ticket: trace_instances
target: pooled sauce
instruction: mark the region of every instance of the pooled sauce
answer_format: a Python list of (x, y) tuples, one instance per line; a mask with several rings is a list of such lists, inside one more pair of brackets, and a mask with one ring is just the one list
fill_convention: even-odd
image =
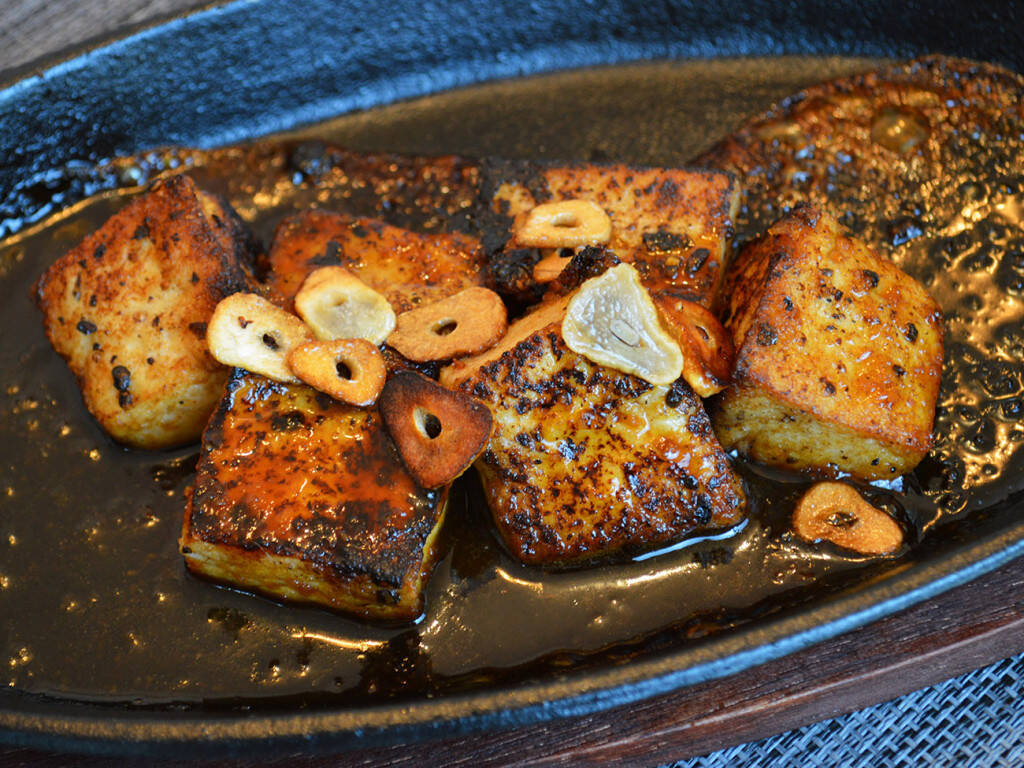
[[(860, 486), (872, 503), (889, 510), (905, 529), (907, 544), (891, 558), (872, 558), (800, 541), (788, 531), (791, 509), (811, 482), (737, 461), (753, 499), (747, 520), (732, 530), (693, 539), (634, 560), (559, 573), (525, 566), (511, 559), (498, 543), (473, 472), (455, 487), (441, 545), (443, 556), (429, 583), (425, 615), (415, 625), (393, 628), (367, 624), (314, 609), (283, 606), (188, 576), (177, 549), (186, 486), (192, 481), (198, 446), (158, 453), (125, 450), (111, 442), (88, 416), (71, 375), (47, 342), (28, 289), (46, 266), (115, 211), (127, 195), (161, 173), (187, 168), (201, 187), (225, 194), (266, 244), (283, 215), (315, 205), (370, 212), (381, 203), (331, 165), (317, 140), (368, 150), (681, 165), (752, 114), (810, 82), (871, 67), (865, 60), (774, 59), (643, 65), (486, 85), (337, 119), (293, 137), (299, 144), (269, 142), (245, 148), (151, 153), (86, 171), (77, 169), (24, 203), (21, 224), (85, 195), (84, 200), (8, 241), (0, 251), (0, 282), (8, 298), (0, 309), (0, 499), (0, 596), (2, 676), (4, 686), (26, 693), (144, 708), (270, 710), (417, 699), (626, 662), (862, 586), (988, 533), (1014, 517), (1013, 501), (1021, 491), (1024, 351), (1024, 241), (1019, 194), (984, 187), (964, 191), (965, 216), (986, 224), (947, 234), (941, 246), (916, 237), (923, 253), (905, 258), (947, 312), (951, 333), (937, 425), (938, 446), (914, 473), (883, 486)], [(437, 231), (469, 204), (452, 188), (445, 217), (405, 216), (400, 189), (386, 203), (391, 222)], [(879, 141), (900, 151), (921, 139), (912, 115), (881, 115), (875, 125)]]

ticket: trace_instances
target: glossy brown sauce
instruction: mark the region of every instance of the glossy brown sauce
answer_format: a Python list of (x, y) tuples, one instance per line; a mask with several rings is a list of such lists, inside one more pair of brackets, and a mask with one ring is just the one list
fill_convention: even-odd
[[(88, 417), (70, 373), (46, 342), (28, 287), (49, 263), (113, 212), (134, 186), (173, 168), (190, 167), (200, 185), (225, 194), (266, 243), (282, 215), (317, 204), (345, 206), (354, 194), (350, 188), (321, 189), (308, 181), (317, 152), (269, 144), (254, 150), (152, 153), (97, 170), (79, 190), (99, 194), (13, 238), (0, 251), (0, 279), (6, 298), (0, 310), (0, 604), (0, 683), (25, 693), (143, 707), (266, 709), (344, 705), (396, 697), (420, 697), (560, 674), (565, 670), (622, 663), (876, 581), (933, 552), (943, 552), (1003, 519), (1006, 499), (1021, 491), (1021, 450), (1024, 258), (1020, 197), (976, 192), (990, 225), (975, 227), (956, 245), (961, 256), (938, 265), (927, 251), (908, 261), (941, 304), (953, 328), (937, 425), (938, 447), (912, 475), (865, 491), (904, 524), (909, 543), (892, 558), (866, 558), (798, 541), (789, 531), (788, 514), (808, 483), (739, 462), (753, 502), (745, 524), (626, 562), (554, 573), (520, 565), (503, 552), (493, 533), (477, 482), (467, 476), (454, 491), (441, 545), (444, 555), (429, 584), (426, 613), (416, 625), (388, 629), (312, 609), (289, 607), (206, 583), (186, 574), (177, 547), (185, 487), (192, 481), (198, 447), (163, 453), (129, 452), (112, 443)], [(355, 149), (579, 160), (602, 159), (677, 166), (706, 148), (743, 118), (807, 83), (872, 66), (863, 60), (777, 59), (642, 65), (492, 84), (345, 117), (288, 138), (329, 140)], [(916, 127), (892, 115), (879, 117), (880, 142), (913, 142)]]

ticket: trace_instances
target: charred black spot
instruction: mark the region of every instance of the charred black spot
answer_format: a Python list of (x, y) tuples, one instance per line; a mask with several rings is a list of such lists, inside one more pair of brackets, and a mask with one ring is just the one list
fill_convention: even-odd
[(892, 368), (897, 377), (903, 377), (906, 372), (904, 368), (897, 364), (893, 364)]
[(356, 237), (360, 238), (364, 238), (369, 235), (369, 231), (360, 223), (357, 223), (352, 226), (350, 230), (352, 234)]
[(620, 263), (620, 259), (611, 251), (600, 247), (587, 246), (572, 255), (567, 264), (556, 280), (552, 285), (553, 289), (561, 293), (568, 293), (574, 290), (585, 281), (593, 277), (599, 276), (612, 267)]
[(137, 240), (146, 239), (150, 237), (150, 229), (145, 221), (136, 228), (132, 235), (132, 239)]
[(93, 254), (93, 258), (97, 260), (101, 260), (105, 254), (106, 250), (106, 244), (100, 244), (94, 249)]
[(668, 206), (676, 200), (679, 190), (678, 184), (670, 179), (666, 179), (658, 188), (657, 200), (656, 204), (660, 207)]
[(283, 414), (276, 414), (271, 417), (270, 425), (273, 431), (283, 432), (296, 430), (306, 426), (306, 421), (304, 415), (298, 411), (291, 411)]
[(783, 306), (786, 311), (792, 311), (794, 307), (792, 300), (788, 296), (783, 298)]
[(261, 338), (262, 343), (270, 349), (272, 350), (276, 350), (279, 348), (279, 344), (277, 340), (274, 336), (269, 333), (265, 333)]
[(193, 284), (198, 283), (200, 279), (197, 273), (193, 272), (191, 276), (191, 281)]
[(83, 318), (79, 320), (76, 326), (77, 330), (84, 335), (89, 335), (97, 331), (97, 326), (93, 323)]
[(500, 293), (511, 296), (520, 301), (529, 302), (537, 299), (541, 292), (533, 279), (533, 268), (540, 261), (541, 255), (537, 249), (512, 249), (493, 255), (489, 260), (487, 267), (487, 281)]
[(112, 368), (112, 375), (113, 385), (119, 392), (127, 392), (131, 384), (131, 374), (129, 369), (121, 364)]
[(204, 340), (207, 330), (207, 323), (203, 322), (193, 322), (188, 325), (189, 331), (199, 338)]
[(340, 256), (341, 248), (340, 244), (336, 240), (331, 240), (326, 244), (325, 252), (314, 257), (308, 260), (308, 264), (314, 266), (336, 266), (342, 263)]
[(874, 288), (878, 286), (879, 282), (879, 275), (875, 272), (871, 270), (862, 270), (861, 273), (870, 288)]
[(768, 323), (760, 322), (756, 338), (757, 343), (762, 346), (772, 346), (777, 342), (778, 338), (776, 330)]
[(651, 253), (657, 253), (678, 250), (687, 247), (690, 243), (689, 239), (680, 234), (659, 229), (658, 231), (652, 232), (646, 232), (642, 234), (642, 239), (646, 250)]
[(918, 335), (918, 331), (914, 323), (909, 323), (904, 330), (904, 335), (907, 340), (911, 343), (917, 342)]
[(713, 503), (709, 496), (703, 493), (698, 493), (694, 500), (694, 513), (696, 522), (700, 525), (706, 525), (711, 521), (713, 512)]
[(686, 398), (686, 384), (681, 380), (677, 380), (670, 385), (666, 395), (665, 402), (668, 407), (672, 408), (676, 408), (684, 402)]
[(824, 390), (827, 395), (833, 395), (837, 392), (834, 383), (822, 377), (820, 380), (823, 386)]
[(90, 307), (94, 307), (97, 306), (98, 300), (98, 298), (96, 294), (91, 294), (90, 298), (88, 303)]
[(695, 275), (704, 267), (710, 257), (710, 251), (706, 248), (698, 248), (691, 253), (687, 260), (687, 270), (690, 275)]
[(118, 404), (122, 409), (126, 409), (133, 404), (133, 398), (130, 392), (125, 391), (118, 394)]
[(558, 443), (558, 450), (561, 456), (568, 461), (575, 461), (582, 453), (585, 447), (585, 442), (575, 442), (569, 436)]

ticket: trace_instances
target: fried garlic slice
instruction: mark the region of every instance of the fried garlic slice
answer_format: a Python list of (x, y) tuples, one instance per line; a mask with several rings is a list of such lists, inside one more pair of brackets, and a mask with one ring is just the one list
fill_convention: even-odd
[(323, 340), (363, 338), (377, 345), (381, 344), (395, 328), (396, 316), (390, 304), (385, 297), (364, 283), (355, 275), (343, 267), (329, 266), (315, 270), (307, 277), (294, 300), (296, 311), (307, 323), (317, 338)]
[(888, 554), (898, 549), (903, 544), (903, 533), (898, 523), (886, 513), (870, 504), (852, 486), (838, 482), (822, 482), (814, 485), (800, 500), (793, 514), (793, 528), (799, 537), (810, 542), (827, 540), (841, 547), (868, 555)]
[(607, 244), (611, 236), (611, 220), (605, 211), (594, 202), (577, 199), (541, 203), (532, 209), (515, 233), (516, 242), (523, 247), (550, 248), (568, 248)]
[(484, 404), (465, 393), (449, 390), (417, 373), (403, 371), (391, 378), (384, 387), (379, 400), (379, 409), (386, 428), (394, 441), (403, 462), (411, 475), (423, 488), (436, 488), (451, 482), (467, 469), (486, 446), (491, 434), (493, 419), (490, 411)]
[(653, 297), (668, 332), (678, 341), (684, 357), (682, 376), (698, 396), (707, 398), (723, 390), (729, 384), (734, 356), (733, 343), (728, 332), (711, 312), (699, 304), (671, 296), (667, 293)]
[(287, 361), (294, 374), (305, 383), (339, 401), (361, 407), (367, 407), (375, 403), (386, 381), (386, 366), (383, 355), (378, 347), (365, 339), (337, 339), (305, 343), (292, 350)]
[(494, 346), (507, 332), (507, 311), (500, 296), (487, 288), (474, 286), (446, 298), (401, 314), (394, 332), (387, 340), (388, 344), (409, 360), (420, 362), (443, 360), (480, 353)]
[(215, 308), (207, 327), (207, 344), (212, 356), (223, 364), (242, 368), (282, 383), (299, 383), (287, 364), (287, 356), (294, 347), (313, 340), (313, 334), (300, 319), (259, 296), (251, 293), (237, 293), (224, 298)]
[(569, 348), (594, 362), (640, 377), (655, 385), (671, 383), (679, 377), (683, 368), (683, 357), (678, 343), (662, 328), (656, 307), (641, 283), (635, 268), (628, 264), (619, 264), (599, 276), (585, 281), (570, 301), (562, 325), (562, 335)]

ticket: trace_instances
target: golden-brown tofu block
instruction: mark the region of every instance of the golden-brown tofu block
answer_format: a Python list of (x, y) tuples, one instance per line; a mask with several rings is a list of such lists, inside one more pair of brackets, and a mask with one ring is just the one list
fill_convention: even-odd
[(376, 410), (345, 405), (302, 385), (282, 385), (236, 369), (204, 436), (195, 486), (188, 503), (180, 544), (189, 570), (220, 582), (286, 601), (316, 604), (337, 611), (375, 619), (412, 620), (422, 612), (424, 586), (435, 558), (434, 543), (442, 522), (447, 489), (427, 491), (418, 486), (404, 468)]
[(321, 266), (343, 266), (388, 299), (397, 314), (420, 305), (445, 298), (471, 286), (483, 284), (482, 253), (477, 239), (461, 234), (420, 234), (386, 224), (377, 220), (318, 210), (312, 210), (290, 216), (277, 227), (269, 256), (269, 286), (288, 302), (294, 297), (307, 275)]
[(186, 176), (177, 176), (155, 183), (144, 195), (137, 197), (53, 265), (39, 278), (35, 294), (50, 342), (77, 377), (86, 406), (99, 423), (114, 439), (135, 447), (157, 449), (197, 440), (220, 396), (227, 371), (208, 354), (205, 338), (207, 321), (221, 298), (250, 286), (250, 241), (244, 226), (227, 204), (201, 191)]
[(695, 530), (728, 527), (744, 518), (746, 494), (718, 442), (700, 400), (682, 380), (670, 386), (654, 386), (638, 378), (593, 363), (571, 351), (560, 337), (560, 320), (565, 301), (546, 305), (512, 325), (500, 348), (444, 369), (441, 383), (461, 388), (489, 405), (494, 418), (493, 437), (476, 464), (496, 526), (508, 549), (524, 562), (534, 564), (572, 564), (621, 551), (634, 552), (675, 541)]
[(941, 312), (922, 286), (892, 264), (875, 256), (865, 245), (843, 234), (833, 217), (805, 204), (772, 226), (764, 237), (743, 249), (729, 278), (727, 322), (737, 350), (732, 387), (722, 395), (713, 413), (716, 432), (726, 449), (736, 448), (752, 458), (771, 465), (826, 473), (845, 472), (867, 479), (892, 477), (911, 470), (929, 450), (943, 357)]
[(485, 201), (507, 228), (504, 245), (492, 257), (491, 271), (499, 290), (523, 297), (536, 287), (532, 280), (532, 264), (540, 257), (517, 242), (515, 232), (521, 227), (531, 209), (542, 202), (576, 199), (597, 203), (611, 219), (611, 237), (607, 246), (622, 261), (634, 264), (655, 301), (660, 293), (710, 306), (720, 285), (740, 189), (733, 176), (720, 171), (638, 167), (620, 164), (547, 166), (518, 162), (494, 162), (484, 167), (482, 188)]

